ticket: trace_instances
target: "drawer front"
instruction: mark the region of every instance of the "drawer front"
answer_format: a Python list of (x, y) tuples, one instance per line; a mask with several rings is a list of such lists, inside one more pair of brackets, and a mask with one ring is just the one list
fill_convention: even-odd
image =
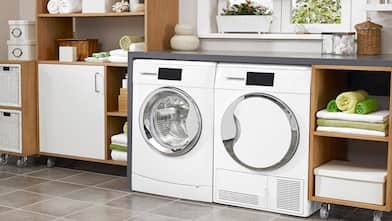
[(21, 138), (22, 132), (21, 127), (22, 119), (22, 115), (20, 111), (0, 110), (0, 151), (4, 151), (18, 153), (22, 153), (21, 142), (22, 144)]
[(0, 65), (0, 106), (4, 106), (19, 107), (21, 106), (21, 69), (20, 65), (11, 65), (3, 64), (5, 65)]

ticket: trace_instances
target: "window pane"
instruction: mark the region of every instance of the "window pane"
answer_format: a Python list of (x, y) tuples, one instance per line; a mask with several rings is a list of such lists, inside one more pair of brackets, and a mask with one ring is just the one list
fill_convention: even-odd
[(291, 22), (294, 24), (341, 24), (342, 16), (342, 0), (292, 0), (292, 8), (293, 6), (292, 13)]

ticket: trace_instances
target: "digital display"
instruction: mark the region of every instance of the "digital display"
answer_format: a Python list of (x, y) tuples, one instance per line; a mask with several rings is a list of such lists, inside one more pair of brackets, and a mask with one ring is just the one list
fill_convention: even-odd
[(253, 86), (274, 86), (274, 73), (268, 73), (252, 72), (248, 72), (247, 74), (247, 78), (246, 85)]
[(158, 77), (158, 79), (163, 80), (168, 80), (181, 81), (182, 77), (182, 69), (164, 68), (159, 68)]
[(3, 71), (10, 71), (10, 67), (3, 67)]

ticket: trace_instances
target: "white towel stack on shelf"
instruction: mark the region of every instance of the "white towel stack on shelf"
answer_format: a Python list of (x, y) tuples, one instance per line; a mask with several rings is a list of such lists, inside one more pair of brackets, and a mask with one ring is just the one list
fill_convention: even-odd
[(81, 12), (82, 10), (82, 0), (50, 0), (47, 5), (47, 9), (50, 14), (65, 14)]
[[(119, 161), (127, 161), (128, 157), (127, 149), (128, 143), (128, 139), (127, 134), (123, 133), (121, 134), (115, 135), (111, 137), (111, 156), (112, 160)], [(120, 148), (118, 147), (122, 147), (121, 150), (119, 150)]]

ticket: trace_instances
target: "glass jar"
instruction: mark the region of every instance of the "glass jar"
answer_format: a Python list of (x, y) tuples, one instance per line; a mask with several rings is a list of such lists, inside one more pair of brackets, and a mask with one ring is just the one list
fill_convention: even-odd
[(322, 54), (333, 54), (333, 33), (322, 33)]
[(333, 54), (338, 55), (346, 55), (348, 56), (355, 55), (355, 33), (353, 32), (349, 32), (347, 33), (333, 33)]

